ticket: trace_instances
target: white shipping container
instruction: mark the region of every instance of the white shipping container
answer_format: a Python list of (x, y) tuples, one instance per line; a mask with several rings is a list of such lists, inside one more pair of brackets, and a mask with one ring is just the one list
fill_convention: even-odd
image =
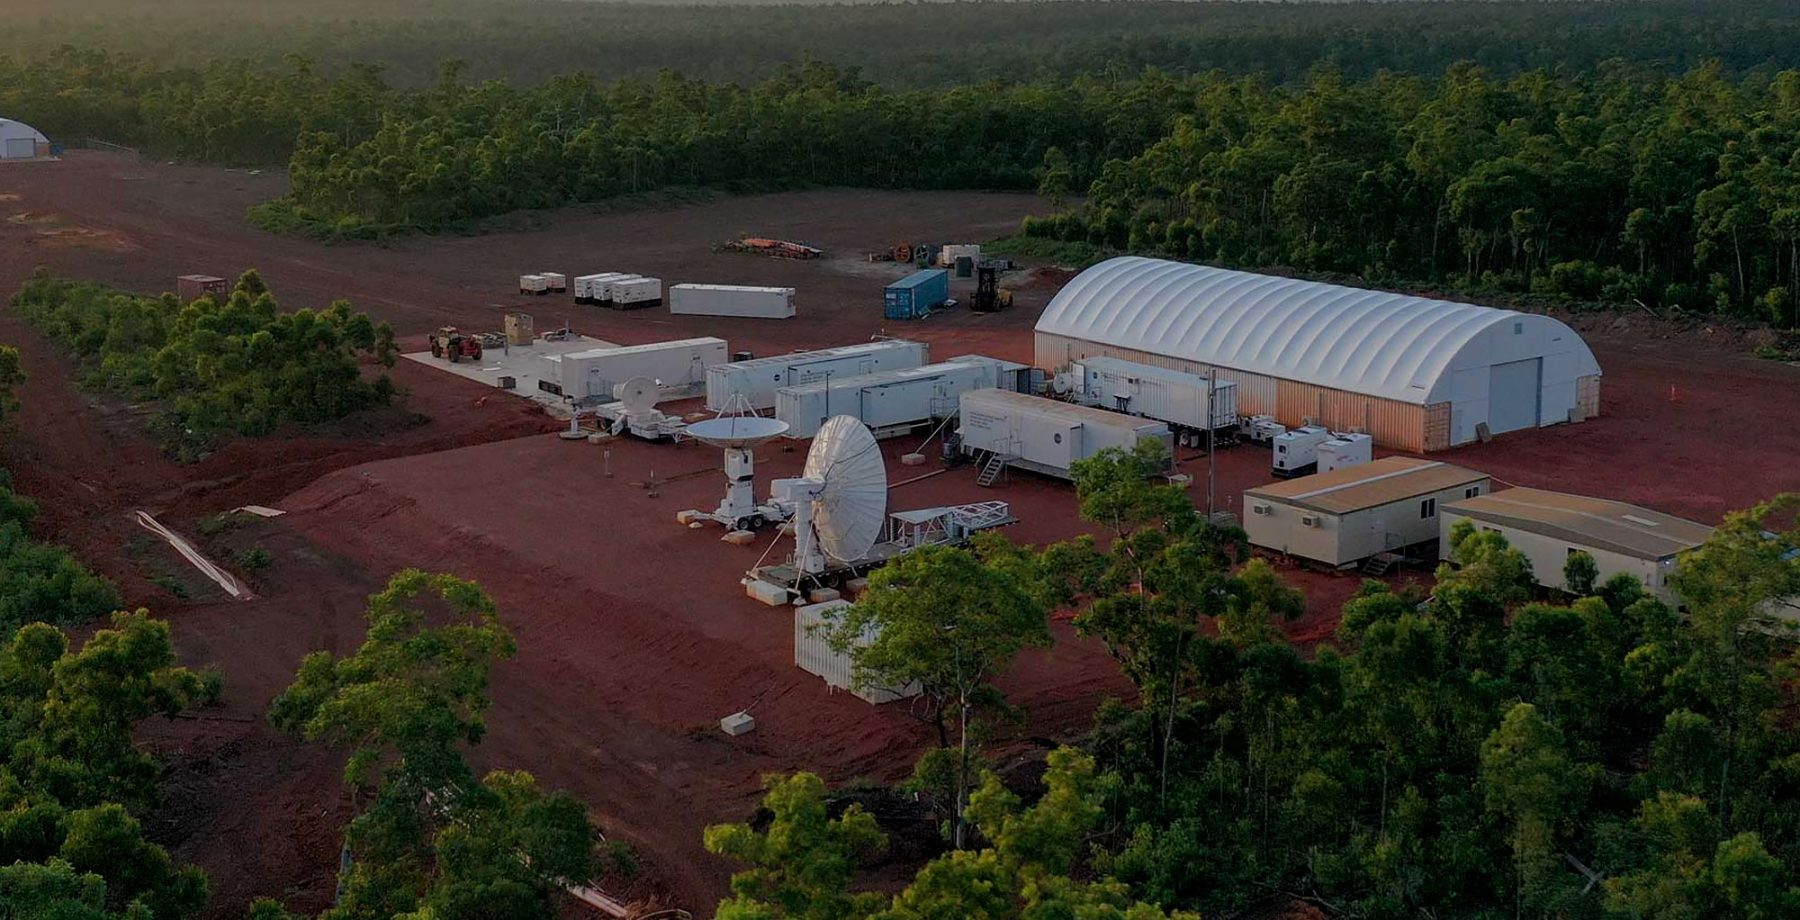
[(1224, 431), (1238, 424), (1237, 385), (1231, 381), (1219, 380), (1214, 381), (1210, 424), (1208, 420), (1208, 379), (1204, 376), (1097, 355), (1071, 365), (1071, 373), (1076, 377), (1079, 399), (1083, 404), (1164, 421), (1177, 428), (1196, 431)]
[(961, 398), (960, 434), (964, 453), (987, 451), (1003, 456), (1009, 465), (1063, 478), (1071, 478), (1072, 465), (1110, 447), (1132, 450), (1142, 441), (1160, 442), (1167, 457), (1173, 457), (1173, 436), (1168, 426), (1161, 422), (999, 389), (965, 392)]
[(752, 409), (760, 411), (776, 407), (776, 390), (788, 386), (801, 386), (823, 381), (826, 377), (843, 378), (923, 366), (928, 360), (928, 347), (923, 343), (897, 339), (887, 339), (831, 348), (797, 352), (719, 365), (709, 368), (707, 380), (707, 409), (721, 413), (745, 403)]
[(662, 284), (659, 278), (639, 277), (607, 282), (610, 305), (623, 309), (645, 308), (660, 305), (662, 301)]
[(1273, 438), (1272, 471), (1277, 476), (1290, 477), (1313, 472), (1318, 460), (1317, 447), (1331, 437), (1329, 430), (1324, 427), (1309, 425), (1290, 430)]
[(613, 400), (613, 387), (635, 377), (645, 377), (657, 381), (660, 401), (696, 395), (704, 387), (708, 369), (728, 359), (727, 343), (721, 338), (705, 337), (616, 348), (602, 348), (543, 357), (541, 380), (555, 384), (565, 398), (606, 402)]
[[(897, 689), (874, 687), (859, 689), (854, 686), (854, 663), (851, 651), (837, 652), (826, 639), (823, 627), (828, 613), (850, 607), (848, 601), (834, 600), (822, 603), (795, 607), (794, 664), (805, 671), (820, 677), (832, 688), (847, 690), (866, 702), (877, 704), (889, 702), (916, 695), (920, 692), (916, 683)], [(856, 645), (864, 648), (874, 637), (866, 637)]]
[(1364, 433), (1349, 433), (1337, 435), (1319, 444), (1316, 451), (1317, 459), (1317, 471), (1321, 473), (1372, 462), (1373, 437)]
[(956, 414), (959, 397), (966, 391), (990, 388), (996, 384), (992, 366), (946, 362), (911, 369), (881, 372), (777, 389), (776, 418), (789, 423), (788, 438), (811, 438), (828, 417), (838, 415), (856, 416), (879, 435), (885, 430), (911, 426)]
[(684, 283), (671, 286), (668, 292), (670, 314), (768, 318), (790, 318), (795, 316), (794, 288)]

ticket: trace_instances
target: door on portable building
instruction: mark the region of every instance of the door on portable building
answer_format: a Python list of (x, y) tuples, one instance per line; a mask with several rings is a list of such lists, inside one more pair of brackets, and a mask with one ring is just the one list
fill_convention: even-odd
[(1540, 422), (1542, 358), (1532, 358), (1524, 360), (1492, 365), (1490, 369), (1488, 422), (1490, 431), (1495, 434), (1537, 426)]

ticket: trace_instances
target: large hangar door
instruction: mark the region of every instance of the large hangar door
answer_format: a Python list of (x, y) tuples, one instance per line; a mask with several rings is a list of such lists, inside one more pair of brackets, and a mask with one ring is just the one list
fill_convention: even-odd
[(5, 158), (14, 159), (32, 158), (35, 154), (35, 140), (29, 136), (24, 138), (8, 138), (4, 140), (5, 145), (3, 153)]
[(1491, 433), (1498, 433), (1534, 427), (1539, 424), (1541, 396), (1541, 357), (1493, 365), (1490, 369), (1488, 422)]

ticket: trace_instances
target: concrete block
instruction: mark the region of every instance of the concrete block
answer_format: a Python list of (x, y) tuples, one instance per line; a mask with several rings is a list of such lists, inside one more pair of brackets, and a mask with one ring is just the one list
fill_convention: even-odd
[(842, 596), (841, 592), (830, 588), (820, 588), (812, 590), (808, 594), (808, 598), (812, 604), (819, 604), (831, 601), (840, 600)]
[(865, 577), (859, 577), (849, 580), (845, 585), (846, 591), (854, 596), (859, 596), (869, 588), (869, 580)]
[(753, 578), (747, 578), (743, 581), (747, 596), (769, 606), (781, 606), (787, 604), (789, 600), (789, 593), (785, 588)]
[(734, 545), (743, 546), (754, 542), (756, 534), (752, 531), (744, 530), (734, 530), (726, 533), (721, 537), (722, 541)]
[(677, 512), (676, 519), (679, 524), (688, 525), (694, 523), (699, 519), (701, 512), (691, 509)]
[(925, 460), (925, 455), (921, 453), (909, 453), (901, 455), (900, 459), (903, 466), (918, 466), (923, 464)]
[(738, 712), (720, 719), (720, 727), (728, 736), (739, 736), (754, 730), (756, 725), (754, 718), (746, 712)]

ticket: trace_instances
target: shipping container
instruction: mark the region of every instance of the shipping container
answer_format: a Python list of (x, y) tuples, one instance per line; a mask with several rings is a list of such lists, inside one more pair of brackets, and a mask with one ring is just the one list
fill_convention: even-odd
[(925, 318), (936, 308), (949, 299), (949, 273), (942, 269), (929, 269), (916, 272), (889, 285), (884, 291), (884, 318), (892, 320), (912, 320)]
[[(916, 695), (921, 691), (916, 683), (898, 689), (872, 686), (859, 688), (855, 686), (853, 650), (836, 651), (826, 637), (827, 614), (846, 609), (851, 606), (847, 601), (835, 600), (817, 604), (795, 607), (794, 657), (796, 666), (809, 673), (821, 677), (832, 689), (847, 690), (860, 699), (873, 704), (885, 703)], [(872, 643), (879, 633), (871, 633), (854, 644), (857, 649)]]
[(707, 408), (715, 412), (724, 412), (745, 406), (758, 411), (774, 408), (777, 402), (776, 391), (782, 387), (807, 385), (825, 380), (828, 376), (841, 379), (880, 372), (916, 368), (928, 363), (928, 347), (922, 343), (898, 339), (886, 339), (852, 345), (772, 356), (717, 365), (709, 369), (707, 379)]
[(811, 438), (827, 418), (837, 415), (849, 415), (861, 420), (879, 435), (894, 433), (956, 414), (960, 395), (969, 390), (992, 388), (996, 383), (992, 366), (946, 362), (909, 369), (833, 379), (802, 386), (783, 387), (778, 390), (775, 417), (789, 423), (788, 438)]
[(608, 296), (606, 301), (607, 305), (617, 309), (640, 309), (658, 306), (662, 303), (662, 283), (659, 279), (647, 277), (637, 277), (611, 281), (607, 283)]
[(222, 301), (228, 295), (229, 285), (226, 279), (212, 276), (194, 274), (177, 277), (177, 293), (181, 302), (186, 304), (210, 294)]
[(795, 315), (794, 288), (684, 283), (671, 286), (668, 292), (670, 314), (766, 318), (790, 318)]
[(635, 377), (646, 377), (658, 383), (660, 401), (698, 395), (704, 388), (709, 368), (726, 362), (728, 354), (724, 339), (704, 337), (615, 348), (599, 348), (541, 358), (540, 389), (577, 401), (607, 402), (613, 400), (613, 387)]
[(1161, 444), (1165, 457), (1173, 459), (1173, 436), (1168, 426), (1161, 422), (1004, 390), (990, 389), (963, 393), (960, 402), (959, 434), (963, 451), (971, 455), (983, 452), (997, 456), (1007, 465), (1066, 479), (1072, 478), (1072, 465), (1110, 447), (1131, 450), (1145, 441)]
[(1207, 432), (1235, 432), (1239, 418), (1236, 383), (1218, 378), (1212, 386), (1210, 422), (1209, 418), (1208, 379), (1200, 375), (1098, 355), (1069, 366), (1076, 398), (1082, 404), (1163, 421), (1176, 431), (1177, 438), (1191, 444), (1205, 443), (1196, 438)]

